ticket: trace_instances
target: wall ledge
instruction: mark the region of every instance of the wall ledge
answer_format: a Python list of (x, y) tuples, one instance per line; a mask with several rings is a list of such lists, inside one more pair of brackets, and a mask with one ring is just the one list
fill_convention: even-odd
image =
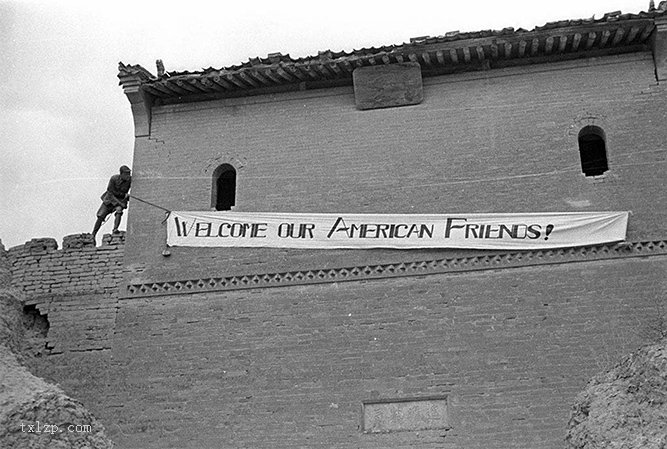
[(249, 289), (365, 280), (489, 270), (614, 259), (667, 255), (667, 240), (657, 240), (601, 245), (533, 251), (518, 251), (489, 255), (444, 259), (439, 259), (324, 269), (320, 269), (214, 277), (169, 281), (128, 284), (121, 290), (121, 299)]

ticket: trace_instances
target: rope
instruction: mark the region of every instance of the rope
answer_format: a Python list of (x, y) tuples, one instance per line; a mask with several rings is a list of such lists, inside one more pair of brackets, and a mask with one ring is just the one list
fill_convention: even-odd
[(171, 213), (171, 211), (170, 210), (163, 207), (150, 202), (137, 197), (133, 195), (127, 195), (131, 198), (139, 201), (149, 205), (160, 209), (166, 212), (167, 213)]
[(168, 209), (150, 202), (137, 197), (132, 195), (128, 195), (128, 197), (144, 203), (154, 207), (162, 210), (165, 211), (165, 217), (161, 224), (163, 224), (167, 221), (172, 211)]

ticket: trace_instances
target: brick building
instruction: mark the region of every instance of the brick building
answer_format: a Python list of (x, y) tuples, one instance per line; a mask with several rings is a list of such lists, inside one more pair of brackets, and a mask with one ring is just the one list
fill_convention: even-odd
[[(631, 211), (626, 243), (527, 251), (427, 249), (311, 250), (307, 249), (166, 247), (165, 211), (135, 200), (129, 212), (121, 286), (112, 302), (106, 290), (89, 290), (99, 307), (70, 326), (85, 329), (100, 342), (79, 351), (72, 337), (39, 369), (88, 403), (121, 448), (308, 447), (365, 448), (562, 448), (571, 403), (588, 379), (628, 352), (657, 339), (666, 331), (667, 203), (665, 189), (667, 150), (667, 13), (661, 9), (635, 14), (609, 13), (602, 18), (551, 23), (531, 31), (509, 29), (418, 38), (407, 44), (295, 59), (277, 53), (229, 68), (177, 73), (120, 64), (119, 79), (133, 110), (136, 135), (132, 195), (170, 210), (424, 214), (434, 213)], [(60, 284), (31, 301), (49, 313), (52, 333), (62, 332), (54, 318), (70, 313), (53, 298)], [(13, 282), (26, 290), (36, 278), (17, 280), (26, 266), (27, 248), (14, 249)], [(95, 328), (96, 310), (115, 311), (114, 318)], [(89, 371), (82, 384), (81, 367)]]

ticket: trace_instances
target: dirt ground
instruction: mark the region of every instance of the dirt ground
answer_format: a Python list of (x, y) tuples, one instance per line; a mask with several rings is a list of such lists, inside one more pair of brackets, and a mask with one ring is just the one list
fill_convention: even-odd
[(644, 347), (625, 358), (609, 371), (598, 375), (591, 380), (584, 391), (578, 395), (572, 412), (566, 439), (569, 449), (667, 449), (667, 339), (663, 339), (660, 343)]
[(13, 292), (0, 289), (0, 447), (8, 449), (110, 449), (114, 447), (113, 443), (106, 437), (104, 427), (78, 402), (68, 397), (60, 388), (32, 375), (22, 363), (27, 355), (21, 353), (25, 336), (23, 308), (19, 299)]

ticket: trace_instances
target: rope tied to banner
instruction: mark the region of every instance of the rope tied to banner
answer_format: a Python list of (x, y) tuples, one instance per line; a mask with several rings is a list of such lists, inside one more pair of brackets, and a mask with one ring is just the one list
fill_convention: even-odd
[(162, 220), (163, 225), (168, 219), (172, 211), (168, 209), (148, 201), (140, 198), (133, 195), (128, 195), (128, 197), (136, 200), (151, 206), (162, 210), (165, 211), (165, 217), (163, 221)]
[[(164, 211), (165, 213), (165, 217), (161, 223), (161, 224), (165, 224), (169, 218), (172, 211), (166, 208), (148, 201), (140, 198), (133, 195), (128, 195), (128, 197), (136, 200), (146, 204)], [(161, 253), (163, 257), (168, 257), (172, 254), (169, 249), (169, 245), (165, 243), (165, 248)]]

